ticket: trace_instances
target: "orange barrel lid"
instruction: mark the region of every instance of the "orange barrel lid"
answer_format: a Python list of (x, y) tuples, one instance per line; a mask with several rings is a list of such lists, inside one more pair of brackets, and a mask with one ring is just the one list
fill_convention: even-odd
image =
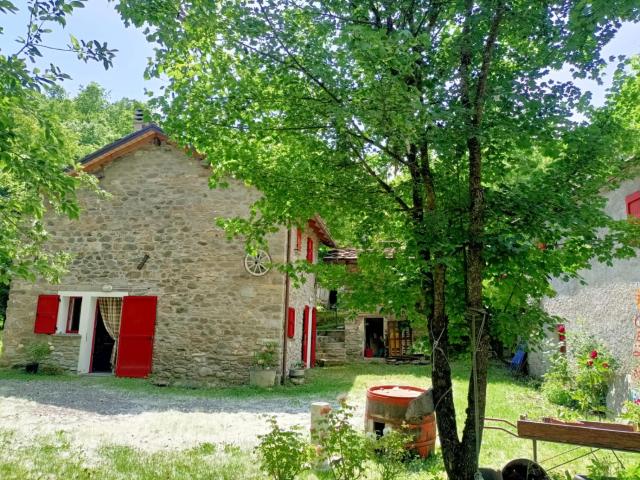
[(413, 400), (426, 391), (425, 389), (411, 386), (386, 385), (370, 387), (367, 391), (367, 399), (377, 400), (386, 403), (408, 405)]

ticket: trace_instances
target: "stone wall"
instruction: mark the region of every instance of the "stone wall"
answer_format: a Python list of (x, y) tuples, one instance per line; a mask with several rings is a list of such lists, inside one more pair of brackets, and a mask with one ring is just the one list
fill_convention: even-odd
[[(309, 306), (310, 311), (309, 315), (311, 315), (311, 309), (316, 306), (316, 291), (315, 276), (311, 274), (303, 274), (304, 283), (295, 284), (292, 280), (290, 284), (289, 301), (289, 306), (294, 308), (296, 312), (295, 333), (294, 338), (291, 339), (287, 338), (287, 370), (297, 362), (302, 361), (303, 312), (305, 306)], [(291, 229), (290, 254), (290, 259), (293, 263), (306, 260), (307, 237), (312, 237), (314, 248), (314, 262), (318, 261), (318, 251), (319, 239), (313, 230), (309, 228), (302, 229), (302, 237), (301, 248), (298, 249), (296, 243), (297, 237), (295, 228)]]
[(78, 354), (81, 340), (81, 336), (76, 334), (68, 334), (66, 335), (53, 335), (49, 336), (48, 340), (53, 347), (50, 357), (43, 363), (57, 366), (68, 372), (76, 372), (78, 363)]
[[(20, 345), (32, 339), (37, 295), (64, 291), (100, 291), (103, 285), (111, 285), (114, 291), (127, 291), (129, 295), (153, 295), (158, 297), (152, 372), (160, 381), (217, 385), (246, 382), (253, 354), (263, 344), (270, 341), (282, 344), (284, 276), (274, 269), (262, 277), (253, 277), (244, 268), (244, 246), (241, 240), (228, 241), (223, 230), (215, 225), (215, 218), (246, 215), (250, 204), (258, 197), (259, 193), (233, 180), (229, 188), (212, 190), (208, 186), (209, 169), (171, 146), (147, 146), (106, 165), (99, 173), (100, 187), (110, 194), (102, 199), (89, 192), (80, 192), (82, 211), (79, 222), (49, 215), (47, 222), (52, 249), (68, 252), (74, 257), (69, 270), (59, 285), (36, 282), (15, 281), (10, 292), (4, 341), (4, 364), (21, 361)], [(285, 250), (285, 235), (283, 231), (269, 238), (271, 258), (277, 262), (283, 262)], [(63, 367), (72, 368), (73, 340), (52, 337), (55, 343), (68, 342), (68, 351), (59, 357)], [(142, 269), (136, 268), (145, 254), (150, 257)]]
[(359, 315), (354, 318), (347, 318), (345, 321), (345, 347), (347, 360), (359, 360), (363, 358), (364, 353), (365, 329), (364, 315)]
[[(629, 397), (630, 391), (633, 386), (637, 389), (640, 376), (637, 369), (640, 356), (634, 355), (634, 342), (637, 332), (634, 320), (639, 312), (636, 303), (636, 293), (640, 287), (640, 258), (635, 258), (630, 260), (616, 261), (612, 267), (594, 261), (591, 269), (580, 272), (587, 285), (582, 285), (577, 281), (563, 282), (555, 279), (552, 284), (557, 293), (557, 297), (545, 299), (542, 304), (547, 312), (564, 318), (566, 327), (568, 333), (582, 332), (594, 336), (603, 343), (616, 358), (620, 365), (620, 371), (611, 389), (608, 402), (611, 409), (618, 410), (622, 402)], [(625, 182), (616, 190), (606, 194), (607, 201), (606, 212), (616, 219), (623, 219), (627, 217), (625, 196), (640, 190), (640, 179)], [(529, 354), (529, 368), (531, 373), (538, 376), (544, 373), (548, 367), (548, 359), (551, 352), (558, 350), (557, 334), (550, 332), (548, 341), (539, 352)], [(567, 348), (571, 355), (571, 345), (569, 340)]]

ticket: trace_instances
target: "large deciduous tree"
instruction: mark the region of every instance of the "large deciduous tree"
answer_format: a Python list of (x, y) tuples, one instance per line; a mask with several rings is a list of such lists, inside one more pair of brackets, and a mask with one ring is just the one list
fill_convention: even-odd
[[(157, 57), (149, 73), (170, 78), (164, 95), (156, 100), (166, 115), (164, 126), (174, 138), (206, 155), (213, 165), (215, 186), (227, 176), (239, 177), (263, 192), (249, 219), (230, 221), (229, 228), (255, 242), (275, 224), (293, 225), (317, 212), (327, 219), (339, 238), (361, 249), (358, 271), (340, 275), (350, 285), (354, 304), (376, 305), (428, 324), (433, 360), (432, 375), (438, 426), (445, 467), (451, 479), (474, 479), (485, 409), (490, 335), (509, 340), (538, 333), (547, 318), (535, 301), (551, 293), (549, 277), (574, 277), (593, 260), (605, 261), (634, 254), (627, 244), (635, 230), (626, 222), (615, 222), (603, 212), (602, 188), (611, 188), (637, 164), (634, 141), (617, 115), (588, 108), (588, 99), (570, 82), (554, 82), (549, 71), (566, 66), (578, 77), (598, 78), (605, 62), (600, 53), (624, 20), (638, 20), (639, 10), (634, 0), (445, 0), (291, 1), (122, 0), (118, 7), (126, 21), (149, 26), (149, 39), (158, 43)], [(460, 428), (456, 419), (449, 362), (450, 336), (469, 347), (475, 366), (469, 381), (468, 406)], [(588, 121), (573, 120), (577, 111)]]

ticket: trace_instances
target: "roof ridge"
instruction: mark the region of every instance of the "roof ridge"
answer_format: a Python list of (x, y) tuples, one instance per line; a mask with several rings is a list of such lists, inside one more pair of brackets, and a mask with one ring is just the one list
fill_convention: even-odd
[(142, 136), (152, 131), (161, 135), (165, 135), (164, 131), (154, 123), (152, 123), (138, 130), (124, 136), (114, 141), (87, 155), (79, 160), (80, 165), (84, 165), (88, 163), (92, 160), (103, 155), (111, 150), (116, 148), (121, 145), (129, 142), (140, 136)]

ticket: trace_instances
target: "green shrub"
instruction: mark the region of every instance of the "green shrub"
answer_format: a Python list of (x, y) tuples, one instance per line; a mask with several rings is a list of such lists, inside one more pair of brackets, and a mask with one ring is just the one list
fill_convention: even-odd
[(61, 375), (65, 372), (64, 371), (61, 367), (54, 365), (42, 365), (39, 370), (42, 374), (47, 375)]
[(636, 425), (637, 428), (640, 428), (640, 400), (634, 401), (627, 401), (623, 406), (623, 412), (621, 416), (624, 419), (628, 420), (632, 423)]
[(27, 360), (34, 363), (41, 363), (48, 358), (52, 350), (52, 346), (47, 343), (43, 341), (33, 341), (26, 346), (26, 352)]
[(262, 347), (260, 351), (254, 353), (253, 366), (264, 369), (268, 369), (276, 367), (278, 365), (277, 350), (277, 343), (273, 342), (269, 342)]
[(569, 372), (569, 365), (566, 356), (560, 353), (555, 353), (551, 359), (551, 367), (548, 372), (544, 375), (544, 381), (542, 385), (542, 392), (550, 402), (555, 404), (570, 407), (575, 405), (571, 395), (570, 386), (572, 382), (571, 376)]
[(593, 458), (588, 468), (589, 480), (607, 480), (611, 478), (615, 478), (618, 480), (636, 480), (640, 478), (640, 462), (634, 465), (626, 468), (620, 468), (616, 458), (604, 457), (606, 458)]
[(326, 418), (326, 432), (321, 438), (321, 455), (320, 459), (328, 463), (332, 476), (336, 480), (358, 480), (366, 471), (366, 465), (372, 458), (372, 452), (371, 443), (365, 435), (355, 430), (350, 421), (353, 415), (353, 408), (343, 404), (340, 408), (329, 413)]
[(300, 432), (293, 430), (284, 430), (279, 427), (274, 417), (269, 420), (272, 428), (268, 434), (260, 436), (260, 444), (255, 448), (259, 453), (261, 460), (261, 467), (263, 471), (276, 480), (293, 480), (297, 475), (310, 468), (310, 462), (313, 457), (312, 453), (313, 449), (305, 440)]
[(393, 480), (397, 478), (405, 468), (404, 462), (409, 456), (406, 446), (413, 441), (413, 436), (402, 430), (392, 430), (387, 432), (372, 444), (377, 458), (379, 471), (381, 480)]

